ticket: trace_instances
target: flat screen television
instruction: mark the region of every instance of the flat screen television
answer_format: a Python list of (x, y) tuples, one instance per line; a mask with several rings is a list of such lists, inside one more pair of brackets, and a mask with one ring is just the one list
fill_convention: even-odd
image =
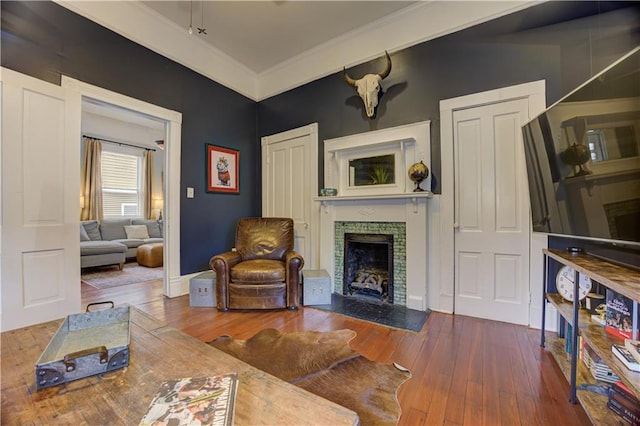
[(575, 239), (589, 247), (592, 254), (640, 268), (640, 48), (636, 48), (549, 108), (523, 127), (526, 166), (528, 175), (533, 231)]

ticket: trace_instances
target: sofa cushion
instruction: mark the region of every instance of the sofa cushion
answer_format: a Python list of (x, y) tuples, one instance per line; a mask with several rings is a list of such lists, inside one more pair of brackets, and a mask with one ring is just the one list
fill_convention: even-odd
[(90, 241), (90, 239), (86, 231), (86, 230), (82, 224), (81, 222), (80, 227), (80, 241)]
[(90, 240), (94, 241), (98, 241), (102, 240), (102, 238), (99, 227), (98, 221), (94, 220), (90, 220), (86, 221), (82, 221), (81, 224), (84, 228)]
[(146, 225), (148, 233), (148, 238), (162, 238), (161, 225), (158, 220), (134, 219), (132, 219), (132, 225)]
[(145, 239), (149, 238), (148, 229), (146, 225), (129, 225), (124, 227), (126, 235), (128, 239)]
[(128, 248), (136, 248), (141, 245), (145, 244), (145, 240), (141, 239), (117, 239), (119, 240), (114, 240), (114, 241), (126, 246)]
[(87, 256), (100, 255), (112, 253), (124, 253), (128, 250), (126, 246), (117, 242), (111, 241), (87, 241), (80, 244), (80, 250), (81, 256)]
[(144, 239), (144, 244), (162, 243), (164, 242), (163, 238), (147, 238), (149, 239)]
[(127, 237), (125, 230), (125, 226), (131, 225), (131, 219), (103, 219), (100, 223), (100, 231), (103, 240), (111, 240), (126, 239)]

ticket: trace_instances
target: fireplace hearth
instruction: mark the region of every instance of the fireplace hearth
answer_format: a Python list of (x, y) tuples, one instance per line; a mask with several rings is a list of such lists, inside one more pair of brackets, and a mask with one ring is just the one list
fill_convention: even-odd
[(393, 235), (383, 234), (344, 233), (344, 256), (343, 295), (368, 298), (393, 304)]

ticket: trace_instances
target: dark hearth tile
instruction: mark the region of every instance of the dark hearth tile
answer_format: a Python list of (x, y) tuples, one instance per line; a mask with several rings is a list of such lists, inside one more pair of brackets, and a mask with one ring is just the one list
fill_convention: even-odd
[(400, 328), (419, 332), (424, 324), (429, 314), (429, 311), (425, 312), (411, 309), (403, 306), (376, 301), (377, 300), (345, 296), (333, 292), (330, 305), (316, 305), (311, 307), (333, 312), (376, 323), (396, 328)]

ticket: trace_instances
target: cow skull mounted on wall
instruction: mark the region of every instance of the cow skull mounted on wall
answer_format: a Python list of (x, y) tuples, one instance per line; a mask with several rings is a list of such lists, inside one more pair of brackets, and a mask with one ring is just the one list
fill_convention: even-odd
[(370, 118), (374, 117), (380, 94), (382, 87), (381, 83), (383, 79), (387, 77), (391, 72), (392, 64), (390, 57), (387, 51), (385, 51), (387, 62), (385, 70), (378, 74), (368, 74), (358, 80), (355, 80), (348, 75), (345, 68), (343, 68), (344, 78), (346, 83), (354, 87), (363, 101), (366, 111), (367, 116)]

